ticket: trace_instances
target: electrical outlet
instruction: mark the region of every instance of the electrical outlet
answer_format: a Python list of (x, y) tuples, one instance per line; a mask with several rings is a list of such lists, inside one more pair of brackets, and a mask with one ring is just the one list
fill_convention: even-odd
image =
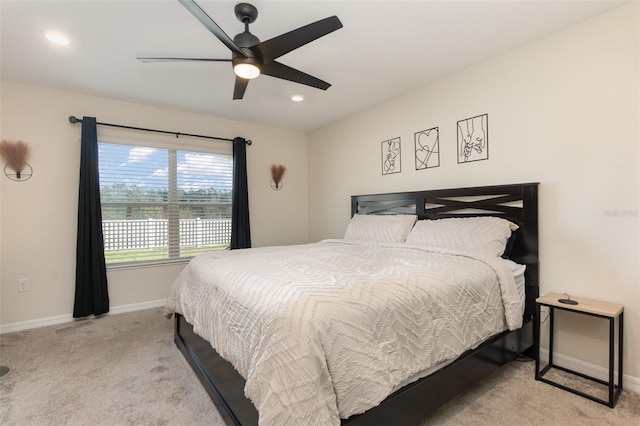
[(17, 291), (20, 292), (28, 292), (30, 289), (29, 280), (26, 278), (21, 278), (23, 279), (18, 279), (17, 284)]

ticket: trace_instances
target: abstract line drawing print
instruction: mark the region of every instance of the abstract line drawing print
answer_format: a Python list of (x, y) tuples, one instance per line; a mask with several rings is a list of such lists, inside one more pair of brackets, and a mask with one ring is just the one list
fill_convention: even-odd
[(488, 159), (488, 114), (483, 114), (457, 122), (458, 163), (463, 163)]
[(381, 142), (382, 175), (398, 173), (401, 173), (401, 139), (400, 137)]
[(435, 127), (430, 129), (418, 132), (414, 134), (415, 155), (415, 166), (416, 170), (421, 170), (429, 168), (437, 167), (440, 165), (439, 150), (439, 127)]

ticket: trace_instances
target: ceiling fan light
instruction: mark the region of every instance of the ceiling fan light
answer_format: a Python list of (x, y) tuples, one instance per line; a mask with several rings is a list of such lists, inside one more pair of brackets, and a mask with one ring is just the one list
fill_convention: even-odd
[(246, 79), (254, 79), (260, 75), (260, 68), (255, 65), (248, 63), (239, 63), (234, 65), (234, 73), (239, 77)]

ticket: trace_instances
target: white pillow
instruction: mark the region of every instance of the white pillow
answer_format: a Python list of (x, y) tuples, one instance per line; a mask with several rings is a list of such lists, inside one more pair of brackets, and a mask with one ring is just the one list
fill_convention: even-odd
[(375, 241), (378, 242), (404, 242), (417, 219), (417, 215), (362, 215), (356, 214), (352, 218), (346, 229), (344, 237), (345, 240)]
[(525, 275), (526, 265), (519, 264), (509, 259), (504, 259), (504, 261), (510, 268), (513, 274), (514, 279), (519, 297), (521, 302), (524, 306), (526, 298), (525, 289)]
[(452, 218), (432, 220), (419, 220), (407, 238), (406, 243), (412, 245), (421, 246), (436, 247), (474, 252), (495, 256), (500, 256), (504, 253), (508, 239), (518, 226), (509, 221), (496, 217), (479, 217)]

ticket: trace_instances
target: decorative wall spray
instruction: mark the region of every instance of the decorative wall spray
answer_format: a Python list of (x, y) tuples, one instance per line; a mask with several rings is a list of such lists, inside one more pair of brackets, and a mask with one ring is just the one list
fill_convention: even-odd
[[(4, 170), (5, 175), (11, 179), (17, 181), (21, 181), (28, 180), (32, 175), (33, 170), (27, 162), (30, 154), (30, 148), (24, 141), (14, 141), (16, 142), (2, 140), (0, 144), (0, 154), (6, 163)], [(16, 173), (9, 173), (11, 169)]]
[(272, 178), (271, 183), (271, 188), (277, 191), (281, 189), (283, 185), (282, 182), (282, 178), (287, 168), (283, 165), (275, 165), (275, 164), (271, 166), (271, 174)]

